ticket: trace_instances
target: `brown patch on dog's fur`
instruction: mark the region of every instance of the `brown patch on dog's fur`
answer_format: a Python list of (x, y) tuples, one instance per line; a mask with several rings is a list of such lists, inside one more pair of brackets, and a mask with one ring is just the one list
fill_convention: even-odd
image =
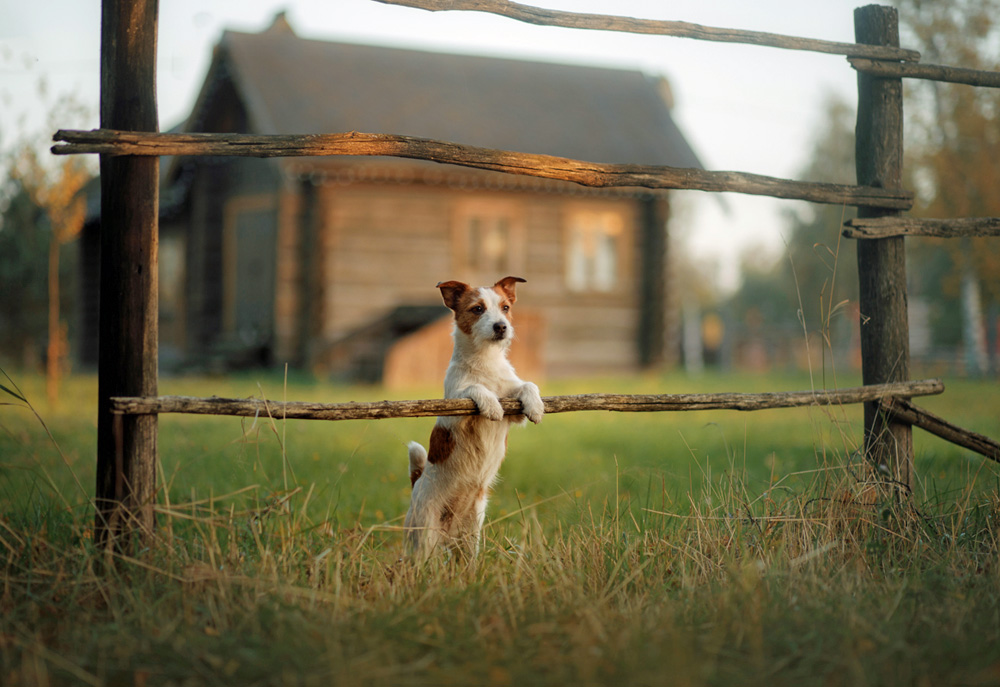
[(450, 505), (446, 505), (442, 511), (440, 518), (440, 524), (446, 531), (449, 527), (454, 517), (454, 511)]
[(515, 287), (517, 283), (526, 283), (526, 280), (518, 277), (509, 276), (497, 281), (493, 288), (510, 302), (508, 303), (512, 305), (516, 302), (516, 296)]
[[(456, 326), (464, 333), (471, 336), (472, 328), (485, 311), (485, 305), (478, 296), (479, 290), (463, 282), (453, 280), (438, 283), (445, 305), (455, 313)], [(500, 297), (500, 307), (511, 306), (516, 302), (516, 294), (515, 287), (517, 283), (526, 283), (524, 279), (518, 277), (508, 276), (495, 283), (493, 288)], [(513, 321), (509, 310), (505, 314), (508, 319)]]
[(451, 431), (447, 428), (439, 425), (435, 425), (430, 436), (428, 455), (428, 461), (433, 464), (442, 463), (449, 458), (455, 446), (455, 441)]
[(438, 282), (437, 287), (441, 292), (444, 303), (448, 308), (454, 311), (458, 309), (460, 301), (463, 295), (473, 289), (467, 284), (459, 281), (451, 280), (452, 281)]
[[(499, 306), (504, 315), (509, 322), (513, 323), (513, 312), (511, 308), (513, 306), (513, 302), (506, 298), (502, 291), (494, 287), (494, 290), (498, 292), (500, 296)], [(505, 311), (504, 311), (505, 307), (509, 308)]]
[[(439, 282), (437, 286), (439, 288), (445, 305), (454, 312), (457, 327), (467, 335), (471, 334), (472, 327), (486, 309), (480, 298), (477, 297), (478, 291), (465, 283), (457, 281)], [(477, 312), (474, 310), (477, 306), (483, 309)]]
[(459, 304), (459, 309), (455, 311), (455, 317), (456, 325), (461, 331), (467, 335), (472, 335), (472, 328), (479, 319), (485, 312), (485, 305), (481, 298), (477, 298), (478, 290), (467, 292)]
[(500, 296), (499, 305), (509, 322), (513, 323), (513, 317), (511, 309), (516, 301), (516, 296), (515, 287), (516, 283), (523, 283), (527, 280), (517, 277), (508, 276), (497, 282), (492, 288)]

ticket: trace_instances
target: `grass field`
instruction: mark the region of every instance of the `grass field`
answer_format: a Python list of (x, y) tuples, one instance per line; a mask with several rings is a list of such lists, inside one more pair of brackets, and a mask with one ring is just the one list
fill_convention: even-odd
[[(466, 685), (605, 684), (1000, 685), (999, 466), (915, 430), (919, 484), (911, 502), (902, 505), (860, 479), (860, 407), (737, 412), (638, 414), (582, 413), (549, 416), (541, 425), (512, 430), (509, 456), (491, 501), (482, 555), (469, 566), (441, 558), (416, 571), (398, 561), (403, 546), (399, 527), (410, 496), (404, 442), (427, 439), (432, 419), (337, 423), (170, 416), (160, 417), (161, 490), (158, 538), (150, 548), (108, 561), (92, 545), (96, 380), (80, 376), (67, 381), (58, 410), (45, 407), (42, 379), (11, 375), (40, 416), (0, 389), (0, 467), (0, 546), (4, 565), (0, 609), (0, 684), (171, 684)], [(378, 388), (348, 388), (266, 375), (218, 379), (161, 379), (160, 393), (336, 401), (385, 399)], [(543, 395), (605, 391), (636, 393), (809, 389), (809, 378), (731, 376), (672, 376), (543, 386)], [(967, 428), (1000, 437), (1000, 384), (946, 380), (946, 394), (917, 402)], [(405, 393), (410, 399), (438, 396), (438, 389)]]

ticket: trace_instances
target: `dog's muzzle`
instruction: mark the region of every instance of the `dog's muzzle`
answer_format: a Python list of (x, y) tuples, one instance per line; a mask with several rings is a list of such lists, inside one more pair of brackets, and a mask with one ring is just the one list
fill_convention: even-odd
[(508, 329), (508, 325), (502, 322), (498, 322), (493, 324), (493, 340), (500, 341), (506, 338), (507, 333)]

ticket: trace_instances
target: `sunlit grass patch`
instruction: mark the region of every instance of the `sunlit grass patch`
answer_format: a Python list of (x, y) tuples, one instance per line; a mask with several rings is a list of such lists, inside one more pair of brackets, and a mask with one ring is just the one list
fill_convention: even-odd
[[(78, 400), (47, 420), (58, 449), (24, 408), (0, 408), (0, 559), (3, 563), (0, 624), (0, 681), (4, 684), (649, 684), (990, 684), (1000, 663), (997, 466), (917, 437), (919, 488), (909, 504), (868, 479), (858, 451), (860, 407), (753, 413), (566, 414), (511, 433), (509, 455), (491, 500), (481, 555), (469, 565), (442, 556), (417, 569), (404, 562), (400, 522), (409, 498), (404, 441), (427, 438), (432, 419), (342, 423), (165, 416), (161, 418), (158, 532), (149, 544), (109, 560), (94, 548), (91, 506), (95, 416), (86, 407), (96, 388), (92, 379), (69, 380), (66, 393)], [(380, 390), (237, 380), (169, 380), (163, 392), (337, 400), (381, 398)], [(700, 381), (667, 378), (605, 383), (619, 392), (802, 389), (801, 379), (706, 378)], [(970, 384), (951, 418), (996, 436), (996, 388)], [(948, 417), (945, 392), (934, 411)], [(30, 379), (21, 387), (30, 399), (37, 381)]]

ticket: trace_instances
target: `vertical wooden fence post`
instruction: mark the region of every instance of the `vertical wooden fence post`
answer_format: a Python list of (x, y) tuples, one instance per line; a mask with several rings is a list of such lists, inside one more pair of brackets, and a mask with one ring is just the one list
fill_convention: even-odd
[[(909, 375), (909, 353), (905, 254), (903, 237), (859, 241), (857, 247), (860, 288), (861, 340), (863, 380), (866, 385), (907, 380)], [(894, 189), (902, 188), (902, 141), (903, 115), (901, 78), (880, 78), (858, 72), (859, 98), (856, 131), (857, 184)], [(881, 411), (878, 403), (865, 403), (865, 453), (874, 468), (885, 471), (907, 489), (913, 486), (913, 446), (910, 426), (892, 420)], [(874, 5), (855, 9), (855, 34), (857, 43), (899, 46), (898, 14), (896, 8)], [(899, 212), (860, 207), (858, 214), (863, 218), (891, 215)]]
[[(121, 538), (136, 530), (147, 535), (153, 530), (157, 450), (157, 415), (111, 416), (109, 400), (112, 396), (148, 396), (157, 394), (158, 310), (157, 278), (159, 158), (102, 155), (100, 163), (101, 191), (101, 246), (97, 466), (95, 540), (101, 547), (125, 543)], [(158, 130), (155, 85), (158, 0), (102, 0), (100, 127), (104, 128), (154, 132)]]

